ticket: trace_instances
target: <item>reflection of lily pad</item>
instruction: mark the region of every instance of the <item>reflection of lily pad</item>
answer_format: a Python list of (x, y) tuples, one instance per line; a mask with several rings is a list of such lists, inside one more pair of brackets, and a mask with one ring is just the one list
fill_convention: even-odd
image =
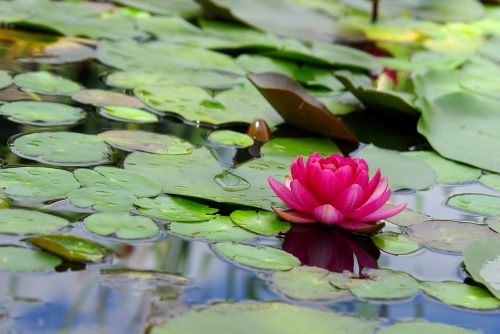
[(69, 261), (84, 262), (90, 262), (94, 263), (101, 262), (108, 256), (108, 251), (103, 247), (98, 244), (91, 241), (70, 235), (49, 234), (28, 238), (27, 241), (36, 246), (42, 249), (55, 254)]
[(68, 225), (68, 221), (62, 218), (52, 215), (40, 212), (20, 209), (0, 209), (0, 233), (6, 233), (22, 235), (27, 234), (37, 234), (54, 232)]
[(0, 187), (5, 189), (6, 194), (13, 197), (50, 198), (64, 197), (69, 192), (80, 187), (80, 185), (75, 179), (71, 173), (67, 171), (59, 169), (39, 167), (21, 167), (17, 168), (0, 169)]
[(87, 217), (84, 220), (84, 224), (87, 229), (96, 234), (103, 236), (115, 236), (120, 239), (140, 239), (153, 237), (159, 233), (160, 229), (151, 219), (139, 216), (133, 216), (126, 212), (105, 212), (101, 213), (97, 213)]
[(127, 130), (109, 130), (99, 134), (99, 137), (103, 138), (107, 143), (117, 148), (128, 151), (140, 151), (158, 154), (190, 154), (193, 146), (189, 143), (177, 137), (150, 132)]
[(408, 226), (408, 232), (410, 237), (417, 242), (433, 249), (459, 253), (463, 251), (467, 244), (475, 240), (498, 237), (497, 234), (484, 225), (445, 220), (431, 220), (424, 223)]
[(300, 265), (300, 261), (294, 256), (282, 250), (267, 246), (255, 246), (228, 242), (214, 244), (214, 249), (221, 255), (239, 264), (252, 268), (266, 270), (289, 270), (296, 266)]
[(404, 322), (400, 322), (385, 328), (384, 328), (377, 332), (377, 334), (419, 334), (423, 333), (432, 334), (477, 334), (479, 332), (459, 327), (441, 323), (429, 323), (422, 321), (406, 321)]
[(421, 282), (420, 286), (425, 293), (447, 304), (470, 309), (487, 310), (496, 309), (500, 307), (500, 301), (494, 297), (485, 289), (479, 286), (474, 286), (458, 282), (446, 281), (441, 282)]
[(212, 141), (223, 145), (230, 146), (243, 147), (241, 148), (252, 146), (254, 142), (252, 138), (245, 134), (244, 134), (230, 130), (220, 130), (216, 131), (213, 131), (207, 138)]
[(497, 237), (496, 239), (477, 240), (467, 245), (464, 251), (464, 262), (466, 270), (470, 273), (473, 279), (478, 282), (483, 284), (497, 299), (500, 299), (500, 241)]
[(248, 230), (258, 234), (271, 236), (281, 232), (287, 232), (290, 228), (290, 223), (283, 221), (274, 213), (269, 212), (265, 211), (243, 210), (237, 210), (232, 212), (230, 216), (232, 221), (236, 224)]
[(0, 89), (2, 89), (11, 85), (12, 83), (12, 79), (8, 72), (4, 70), (0, 70)]
[(96, 107), (117, 106), (127, 107), (134, 108), (141, 108), (145, 105), (136, 98), (135, 97), (115, 92), (97, 89), (84, 89), (70, 95), (74, 101), (84, 104), (92, 105)]
[(97, 211), (127, 211), (133, 208), (133, 204), (136, 197), (129, 192), (124, 190), (110, 188), (108, 187), (91, 186), (91, 187), (82, 188), (74, 190), (67, 195), (69, 202), (80, 208), (91, 208)]
[(103, 116), (110, 119), (115, 120), (127, 122), (144, 123), (151, 123), (158, 122), (159, 119), (156, 115), (141, 109), (135, 108), (126, 107), (118, 106), (109, 106), (100, 108), (99, 113)]
[(385, 232), (375, 235), (372, 239), (376, 246), (385, 252), (390, 254), (399, 255), (403, 255), (412, 253), (418, 250), (420, 247), (417, 243), (410, 238), (402, 234), (397, 233), (393, 232)]
[(32, 91), (38, 93), (50, 95), (68, 95), (80, 90), (82, 87), (77, 83), (72, 81), (45, 71), (40, 71), (38, 72), (28, 72), (19, 74), (14, 77), (14, 83), (25, 91)]
[(82, 109), (62, 104), (50, 102), (19, 101), (5, 104), (0, 107), (0, 114), (7, 116), (11, 120), (15, 122), (41, 126), (62, 125), (73, 124), (84, 118), (85, 114)]
[(170, 230), (171, 232), (185, 237), (198, 238), (211, 241), (238, 241), (254, 239), (257, 235), (244, 229), (233, 223), (229, 217), (225, 216), (219, 216), (209, 221), (199, 222), (189, 224), (177, 222), (173, 222), (170, 226)]
[(26, 134), (16, 138), (10, 146), (16, 154), (22, 157), (48, 164), (72, 166), (89, 165), (93, 165), (105, 163), (109, 161), (111, 154), (111, 150), (104, 140), (97, 136), (70, 132), (42, 132)]
[(324, 269), (316, 267), (299, 266), (287, 271), (279, 271), (274, 273), (273, 278), (273, 284), (276, 289), (283, 294), (291, 298), (301, 300), (322, 300), (329, 301), (344, 297), (348, 295), (347, 291), (336, 288), (330, 282), (330, 272)]
[(159, 196), (155, 198), (145, 198), (136, 200), (134, 204), (139, 207), (138, 211), (142, 214), (148, 217), (169, 221), (184, 222), (196, 222), (210, 220), (216, 217), (214, 215), (219, 209), (210, 208), (209, 206), (187, 199), (179, 197), (163, 196)]
[(382, 269), (377, 269), (375, 270), (371, 270), (367, 279), (352, 279), (349, 284), (349, 288), (352, 294), (360, 298), (373, 299), (399, 299), (411, 297), (417, 293), (419, 288), (418, 283), (412, 276), (404, 272)]
[(51, 254), (44, 252), (16, 246), (0, 246), (0, 256), (2, 260), (0, 263), (0, 270), (19, 272), (26, 272), (46, 270), (54, 268), (62, 263), (61, 259)]
[(496, 196), (481, 194), (460, 194), (449, 197), (445, 204), (456, 209), (466, 211), (466, 212), (484, 215), (500, 215), (500, 197)]

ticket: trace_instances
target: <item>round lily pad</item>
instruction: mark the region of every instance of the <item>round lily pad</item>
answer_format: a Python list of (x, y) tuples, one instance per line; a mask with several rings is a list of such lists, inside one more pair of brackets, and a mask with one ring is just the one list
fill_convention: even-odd
[(385, 269), (377, 269), (369, 271), (369, 278), (365, 279), (352, 279), (349, 284), (349, 288), (352, 294), (360, 298), (373, 299), (401, 299), (413, 297), (418, 292), (419, 286), (417, 281), (410, 275), (404, 272), (396, 271)]
[(87, 187), (106, 187), (110, 189), (116, 189), (126, 191), (138, 197), (149, 197), (156, 196), (161, 193), (162, 190), (160, 185), (151, 179), (139, 173), (114, 167), (101, 166), (103, 167), (97, 167), (92, 170), (90, 169), (78, 169), (74, 171), (75, 178), (83, 185)]
[(106, 84), (110, 86), (121, 88), (133, 89), (138, 86), (144, 84), (149, 84), (161, 80), (164, 76), (164, 74), (155, 72), (135, 71), (124, 71), (122, 72), (115, 72), (106, 77)]
[(377, 332), (377, 334), (420, 334), (424, 333), (429, 334), (477, 334), (479, 332), (459, 327), (441, 323), (430, 323), (422, 321), (406, 321), (404, 322), (400, 322), (390, 326), (382, 329)]
[(320, 301), (333, 300), (345, 297), (348, 295), (348, 291), (337, 288), (330, 283), (331, 276), (329, 271), (318, 267), (300, 266), (292, 268), (290, 271), (278, 271), (274, 273), (272, 279), (273, 285), (279, 292), (292, 299)]
[(20, 101), (6, 104), (0, 106), (0, 114), (7, 116), (9, 120), (20, 123), (41, 126), (67, 125), (75, 123), (86, 117), (82, 109), (58, 103), (37, 101)]
[(498, 299), (500, 299), (500, 240), (498, 238), (494, 239), (477, 240), (467, 245), (464, 251), (464, 262), (467, 272), (469, 272), (474, 280), (482, 284)]
[(80, 187), (80, 185), (70, 172), (60, 169), (40, 167), (21, 167), (15, 168), (0, 169), (0, 188), (4, 188), (5, 193), (10, 196), (15, 197), (43, 198), (44, 199), (64, 197), (69, 192)]
[(497, 191), (500, 191), (500, 174), (487, 174), (480, 177), (479, 181), (486, 186), (491, 188)]
[(430, 248), (443, 251), (461, 253), (467, 244), (475, 240), (490, 238), (500, 238), (497, 234), (484, 225), (446, 220), (432, 220), (421, 224), (412, 225), (408, 227), (408, 234), (413, 240)]
[(12, 79), (8, 72), (4, 70), (0, 70), (0, 89), (2, 89), (11, 85), (12, 83)]
[(237, 241), (248, 240), (256, 238), (258, 235), (244, 229), (233, 223), (229, 217), (225, 216), (220, 216), (207, 221), (187, 224), (179, 222), (173, 222), (170, 226), (170, 230), (171, 232), (185, 237), (198, 238), (211, 241)]
[(149, 112), (141, 109), (128, 107), (118, 106), (108, 106), (100, 108), (99, 113), (103, 116), (110, 119), (119, 121), (139, 123), (153, 123), (158, 122), (159, 118), (156, 115)]
[(82, 87), (77, 83), (68, 79), (58, 76), (46, 71), (39, 71), (37, 72), (30, 72), (18, 74), (14, 78), (14, 83), (19, 87), (26, 91), (30, 91), (42, 94), (51, 95), (69, 95), (82, 89)]
[(150, 132), (129, 130), (111, 130), (100, 133), (98, 136), (104, 139), (109, 144), (119, 149), (127, 151), (140, 151), (158, 154), (188, 154), (192, 152), (193, 145), (177, 137)]
[(484, 310), (490, 310), (500, 308), (500, 300), (497, 299), (487, 290), (479, 286), (474, 286), (458, 282), (446, 281), (442, 282), (421, 282), (420, 286), (423, 291), (430, 296), (443, 302), (450, 305), (471, 309)]
[(418, 250), (420, 247), (417, 243), (410, 238), (402, 234), (397, 233), (393, 232), (386, 232), (375, 235), (372, 239), (377, 247), (387, 253), (397, 255), (403, 255), (412, 253)]
[(127, 191), (119, 189), (115, 189), (107, 187), (92, 186), (90, 187), (82, 188), (74, 190), (67, 195), (69, 202), (80, 208), (91, 208), (96, 211), (127, 211), (133, 208), (133, 204), (136, 199), (134, 195)]
[(98, 263), (104, 261), (109, 254), (108, 250), (100, 245), (89, 240), (70, 235), (50, 234), (28, 238), (27, 241), (30, 243), (42, 249), (59, 256), (69, 261)]
[(0, 261), (0, 270), (16, 272), (27, 272), (47, 270), (54, 268), (62, 263), (61, 259), (51, 254), (44, 252), (21, 247), (15, 246), (0, 246), (0, 257), (3, 261)]
[(485, 215), (500, 215), (500, 197), (496, 196), (481, 194), (460, 194), (449, 197), (445, 204), (450, 207), (470, 213)]
[(160, 231), (159, 227), (150, 219), (142, 216), (133, 216), (126, 212), (104, 212), (102, 213), (96, 213), (85, 218), (83, 222), (86, 228), (93, 233), (103, 236), (115, 236), (120, 239), (139, 239), (155, 237)]
[(14, 139), (11, 145), (13, 152), (22, 157), (48, 164), (66, 166), (80, 166), (95, 165), (109, 162), (112, 152), (109, 146), (99, 136), (69, 132), (39, 132), (22, 135)]
[(197, 222), (210, 220), (216, 217), (214, 214), (219, 210), (208, 206), (185, 198), (168, 196), (159, 196), (155, 198), (144, 198), (136, 200), (134, 204), (139, 207), (138, 211), (145, 216), (167, 221), (184, 222)]
[(258, 234), (269, 236), (288, 231), (290, 228), (290, 224), (282, 220), (274, 213), (266, 211), (242, 210), (235, 210), (230, 215), (231, 220), (236, 224), (248, 230)]
[(267, 270), (289, 270), (296, 266), (300, 265), (300, 260), (291, 254), (279, 249), (267, 246), (257, 246), (233, 243), (231, 242), (225, 242), (221, 243), (218, 243), (213, 246), (215, 250), (221, 255), (241, 265), (256, 269)]
[(252, 138), (245, 134), (229, 130), (217, 130), (219, 131), (214, 131), (209, 135), (208, 139), (213, 142), (228, 146), (234, 146), (243, 148), (251, 146), (255, 143)]
[(115, 92), (97, 89), (84, 89), (71, 94), (71, 98), (75, 101), (80, 103), (85, 104), (91, 105), (97, 107), (116, 106), (120, 106), (134, 108), (141, 108), (145, 105), (134, 97), (119, 93)]
[(0, 233), (5, 233), (21, 235), (30, 234), (37, 234), (54, 232), (69, 224), (68, 220), (53, 215), (40, 212), (21, 209), (0, 209)]

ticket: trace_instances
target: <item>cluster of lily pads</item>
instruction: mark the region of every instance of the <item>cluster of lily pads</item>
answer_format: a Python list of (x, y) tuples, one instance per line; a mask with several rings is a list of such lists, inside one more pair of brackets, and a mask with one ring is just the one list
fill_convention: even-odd
[[(111, 261), (113, 255), (103, 242), (152, 243), (169, 235), (208, 242), (219, 256), (244, 268), (261, 272), (274, 291), (291, 303), (221, 303), (188, 312), (152, 329), (152, 333), (192, 333), (202, 326), (224, 332), (267, 319), (262, 331), (284, 332), (292, 326), (299, 333), (306, 322), (313, 322), (319, 334), (349, 328), (352, 333), (376, 332), (381, 334), (433, 331), (437, 333), (473, 333), (468, 329), (418, 321), (402, 322), (377, 330), (380, 323), (294, 305), (295, 301), (335, 302), (341, 300), (409, 300), (420, 292), (449, 305), (476, 310), (497, 310), (500, 306), (499, 265), (500, 261), (500, 196), (481, 193), (457, 193), (446, 198), (444, 205), (485, 220), (482, 224), (434, 218), (409, 209), (385, 222), (388, 228), (371, 238), (373, 243), (385, 253), (403, 257), (424, 248), (463, 255), (463, 267), (475, 283), (425, 281), (389, 268), (336, 272), (306, 264), (303, 258), (288, 248), (273, 247), (291, 227), (271, 212), (271, 207), (286, 208), (267, 186), (268, 175), (282, 180), (287, 174), (290, 161), (299, 155), (341, 153), (330, 139), (277, 137), (265, 143), (251, 160), (229, 165), (217, 159), (220, 149), (229, 149), (231, 160), (235, 152), (260, 148), (260, 143), (244, 133), (216, 127), (251, 123), (259, 117), (274, 129), (285, 121), (325, 136), (316, 124), (338, 125), (338, 117), (363, 112), (377, 113), (382, 117), (403, 117), (418, 124), (416, 130), (429, 141), (425, 150), (394, 151), (368, 144), (350, 155), (366, 159), (373, 173), (379, 167), (393, 190), (425, 191), (436, 185), (456, 186), (479, 183), (491, 189), (490, 193), (500, 192), (500, 157), (494, 153), (500, 143), (498, 111), (500, 8), (485, 6), (474, 0), (454, 1), (408, 0), (382, 3), (377, 24), (369, 23), (370, 5), (369, 1), (273, 0), (134, 1), (120, 0), (108, 3), (19, 0), (0, 2), (0, 21), (19, 29), (32, 29), (66, 36), (44, 45), (42, 54), (26, 54), (19, 62), (58, 65), (91, 60), (109, 66), (103, 79), (107, 89), (87, 87), (48, 69), (21, 73), (0, 69), (0, 89), (18, 89), (26, 94), (23, 101), (0, 102), (0, 114), (12, 122), (38, 127), (39, 131), (22, 133), (9, 138), (9, 148), (26, 166), (9, 166), (0, 170), (0, 233), (17, 235), (26, 247), (2, 245), (0, 269), (18, 272), (50, 270), (65, 261), (96, 263)], [(211, 131), (202, 147), (174, 136), (143, 130), (138, 125), (159, 123), (172, 115), (190, 125), (210, 127)], [(85, 134), (72, 130), (92, 113), (130, 127)], [(340, 128), (332, 137), (354, 139), (347, 128)], [(261, 72), (273, 72), (261, 80), (247, 80), (246, 75)], [(281, 74), (291, 78), (296, 85), (277, 85)], [(83, 227), (89, 238), (71, 234), (76, 225)], [(61, 209), (79, 214), (71, 221), (61, 215)], [(309, 113), (290, 115), (290, 110), (304, 106)], [(295, 106), (276, 104), (276, 100), (294, 101)], [(364, 50), (346, 45), (363, 45)]]

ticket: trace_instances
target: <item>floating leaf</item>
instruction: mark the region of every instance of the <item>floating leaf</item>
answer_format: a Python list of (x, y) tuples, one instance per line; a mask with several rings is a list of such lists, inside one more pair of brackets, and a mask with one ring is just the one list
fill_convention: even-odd
[(236, 333), (241, 332), (242, 328), (250, 328), (257, 333), (268, 334), (289, 334), (292, 327), (297, 333), (307, 333), (313, 323), (315, 334), (321, 334), (342, 333), (347, 327), (350, 334), (364, 334), (372, 332), (378, 322), (376, 322), (316, 309), (278, 302), (244, 303), (229, 303), (225, 302), (213, 304), (202, 310), (191, 310), (171, 319), (163, 325), (153, 327), (151, 334), (165, 334), (169, 333), (184, 334), (203, 332), (207, 334), (228, 333)]
[(68, 39), (63, 38), (52, 44), (50, 44), (43, 48), (42, 55), (37, 55), (32, 58), (27, 58), (26, 61), (47, 64), (63, 64), (83, 61), (94, 58), (94, 49), (90, 47)]
[(133, 89), (138, 86), (144, 84), (149, 84), (160, 80), (165, 76), (161, 73), (156, 72), (138, 71), (121, 71), (115, 72), (107, 76), (105, 80), (107, 85), (119, 88)]
[(0, 209), (0, 233), (5, 233), (22, 235), (27, 234), (37, 234), (54, 232), (70, 224), (67, 220), (53, 215), (40, 212), (20, 209)]
[[(434, 182), (436, 176), (432, 168), (426, 164), (416, 159), (404, 156), (398, 152), (382, 149), (372, 145), (368, 145), (360, 151), (355, 154), (355, 157), (362, 158), (366, 160), (370, 168), (370, 175), (373, 175), (377, 169), (380, 169), (382, 174), (388, 178), (390, 188), (394, 190), (403, 189), (412, 189), (421, 190), (429, 188)], [(411, 174), (411, 178), (407, 177)]]
[(111, 130), (100, 133), (98, 136), (104, 139), (109, 144), (117, 148), (127, 151), (139, 151), (160, 154), (188, 154), (192, 152), (193, 145), (177, 137), (150, 132), (127, 130)]
[(136, 199), (136, 197), (128, 191), (106, 187), (92, 186), (90, 187), (82, 188), (74, 190), (67, 195), (69, 202), (80, 208), (91, 208), (96, 211), (127, 211), (133, 208), (133, 204)]
[(410, 225), (423, 223), (430, 219), (431, 217), (427, 215), (421, 213), (414, 210), (408, 209), (406, 209), (397, 215), (386, 219), (385, 220), (393, 224), (400, 226), (410, 226)]
[(38, 93), (50, 95), (69, 95), (80, 90), (82, 87), (77, 83), (72, 81), (45, 71), (40, 71), (38, 72), (28, 72), (19, 74), (14, 77), (14, 83), (25, 91), (32, 91)]
[(0, 187), (4, 189), (5, 193), (10, 196), (15, 197), (41, 198), (44, 199), (64, 197), (71, 191), (80, 187), (80, 185), (70, 172), (59, 169), (39, 167), (21, 167), (17, 168), (0, 169)]
[(499, 237), (496, 233), (492, 231), (486, 226), (477, 224), (460, 222), (447, 220), (431, 220), (424, 223), (408, 226), (408, 233), (411, 238), (417, 242), (433, 249), (452, 252), (461, 253), (469, 242), (476, 240)]
[(250, 183), (246, 180), (238, 176), (226, 171), (224, 171), (214, 177), (214, 182), (221, 187), (224, 191), (235, 192), (245, 190), (251, 187)]
[(6, 104), (0, 106), (0, 114), (7, 116), (9, 120), (20, 123), (41, 126), (67, 125), (76, 123), (85, 117), (85, 114), (82, 109), (62, 104), (50, 102), (42, 102), (20, 101)]
[(0, 246), (0, 257), (3, 261), (0, 261), (0, 270), (16, 272), (27, 272), (47, 270), (54, 268), (62, 263), (61, 259), (51, 254), (44, 252), (16, 246)]
[(290, 228), (290, 223), (280, 220), (278, 216), (274, 213), (269, 212), (265, 211), (243, 210), (236, 210), (231, 213), (230, 218), (235, 224), (255, 233), (268, 236), (271, 236), (279, 233), (288, 231)]
[(15, 138), (11, 145), (13, 152), (22, 157), (48, 164), (70, 166), (93, 165), (107, 163), (111, 156), (111, 150), (104, 140), (97, 136), (70, 132), (40, 132), (23, 135)]
[(179, 197), (163, 196), (159, 196), (155, 198), (145, 198), (136, 200), (134, 204), (139, 207), (138, 211), (142, 214), (148, 217), (169, 221), (184, 222), (196, 222), (210, 220), (216, 217), (214, 215), (219, 209), (210, 208), (209, 206), (187, 199)]
[(445, 204), (453, 208), (471, 213), (485, 215), (494, 215), (492, 216), (500, 215), (500, 197), (496, 196), (481, 194), (460, 194), (449, 197)]
[(0, 192), (0, 209), (4, 209), (9, 207), (11, 203), (10, 197), (9, 199), (4, 193)]
[(397, 299), (410, 298), (418, 292), (419, 286), (417, 281), (410, 275), (404, 272), (396, 271), (385, 269), (376, 269), (369, 272), (369, 278), (365, 279), (352, 279), (348, 284), (352, 294), (358, 297), (368, 299)]
[(153, 123), (158, 122), (159, 119), (156, 115), (141, 109), (127, 107), (117, 106), (108, 106), (99, 109), (99, 113), (103, 116), (110, 119), (115, 120), (127, 122), (142, 123)]
[(480, 177), (479, 181), (486, 186), (498, 191), (500, 191), (500, 175), (498, 174), (485, 174)]
[(100, 245), (91, 241), (70, 235), (50, 234), (28, 238), (27, 241), (30, 243), (42, 249), (59, 256), (69, 261), (98, 263), (104, 261), (108, 255), (108, 251)]
[(156, 236), (160, 231), (159, 227), (149, 218), (138, 216), (133, 216), (126, 212), (104, 212), (90, 215), (84, 219), (83, 223), (88, 230), (96, 234), (103, 236), (115, 236), (120, 239), (137, 239), (150, 238)]
[(19, 4), (15, 2), (0, 2), (0, 22), (5, 23), (12, 23), (24, 20), (31, 16), (33, 14), (32, 11)]
[(465, 247), (464, 254), (464, 261), (465, 267), (475, 281), (481, 283), (498, 299), (500, 299), (500, 248), (500, 240), (496, 238), (492, 239), (478, 240), (471, 243)]
[(293, 267), (290, 271), (278, 271), (273, 274), (272, 284), (281, 293), (291, 298), (300, 300), (327, 301), (335, 300), (341, 298), (346, 297), (348, 294), (346, 290), (338, 289), (330, 283), (331, 277), (331, 273), (324, 269), (316, 267), (303, 266)]
[(436, 181), (439, 183), (461, 183), (475, 181), (481, 176), (481, 170), (443, 158), (434, 152), (426, 151), (415, 151), (411, 152), (403, 152), (402, 154), (409, 157), (417, 159), (431, 166), (437, 175)]
[(208, 138), (209, 140), (223, 145), (230, 146), (234, 146), (243, 148), (251, 146), (255, 143), (252, 138), (245, 134), (229, 130), (219, 130), (211, 132)]
[(377, 334), (399, 334), (403, 333), (408, 334), (419, 334), (423, 333), (434, 334), (477, 334), (479, 332), (459, 327), (441, 323), (429, 323), (422, 321), (406, 321), (404, 322), (400, 322), (390, 326), (382, 329), (377, 332)]
[(421, 282), (420, 286), (425, 293), (447, 304), (470, 309), (483, 310), (490, 310), (500, 308), (500, 301), (494, 297), (485, 289), (479, 286), (474, 286), (458, 282), (446, 281), (441, 282)]
[(178, 15), (186, 17), (192, 17), (197, 16), (200, 12), (200, 7), (195, 1), (191, 0), (178, 0), (170, 1), (166, 2), (162, 0), (116, 0), (115, 2), (132, 7), (146, 11), (156, 14), (165, 15)]
[(118, 107), (141, 108), (145, 105), (140, 101), (132, 96), (127, 95), (115, 92), (97, 89), (84, 89), (70, 95), (74, 101), (84, 104), (93, 105), (91, 106), (100, 107), (113, 106)]
[(240, 241), (253, 239), (259, 236), (244, 229), (233, 223), (229, 217), (225, 216), (219, 216), (215, 218), (207, 221), (189, 224), (176, 222), (170, 223), (170, 231), (175, 234), (187, 237), (196, 238), (212, 241)]
[(221, 255), (241, 265), (256, 269), (267, 270), (289, 270), (296, 266), (300, 265), (300, 261), (294, 256), (282, 250), (267, 246), (255, 246), (228, 242), (218, 243), (213, 246), (215, 250)]
[[(12, 83), (13, 82), (11, 77), (8, 72), (4, 70), (0, 70), (0, 89), (6, 88), (7, 87), (11, 85)], [(3, 1), (2, 4), (5, 4)], [(3, 11), (1, 10), (0, 10), (1, 13)], [(0, 20), (1, 22), (1, 17)], [(0, 5), (1, 7), (1, 3)]]
[(500, 233), (500, 216), (495, 216), (493, 217), (488, 217), (484, 219), (484, 221), (489, 227), (491, 229), (498, 233)]
[(376, 246), (385, 252), (390, 254), (399, 255), (404, 255), (412, 253), (418, 250), (420, 247), (417, 243), (405, 235), (393, 232), (385, 232), (376, 235), (372, 238)]

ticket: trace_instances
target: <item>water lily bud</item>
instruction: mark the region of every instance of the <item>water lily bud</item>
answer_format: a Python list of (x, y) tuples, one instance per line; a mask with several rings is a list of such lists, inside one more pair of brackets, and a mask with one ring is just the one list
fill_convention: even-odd
[(271, 132), (269, 127), (265, 120), (261, 119), (255, 119), (251, 125), (249, 127), (246, 134), (255, 140), (263, 143), (269, 141), (271, 137)]

